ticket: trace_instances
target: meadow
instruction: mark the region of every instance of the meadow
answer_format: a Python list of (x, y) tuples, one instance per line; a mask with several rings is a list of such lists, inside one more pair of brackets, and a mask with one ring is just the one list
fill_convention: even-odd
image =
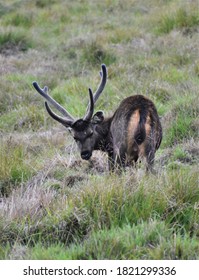
[[(198, 182), (199, 144), (198, 136), (199, 120), (199, 2), (195, 0), (75, 0), (9, 0), (0, 5), (0, 199), (0, 259), (172, 259), (199, 259), (199, 186)], [(160, 148), (156, 154), (155, 166), (156, 174), (146, 174), (143, 162), (136, 168), (128, 168), (121, 174), (109, 174), (106, 154), (95, 152), (89, 162), (81, 160), (77, 147), (69, 132), (62, 126), (50, 118), (44, 107), (44, 101), (31, 84), (36, 80), (42, 87), (47, 85), (51, 96), (67, 109), (70, 113), (78, 118), (84, 115), (88, 100), (88, 86), (95, 90), (100, 80), (99, 72), (102, 62), (106, 64), (108, 71), (108, 79), (106, 87), (96, 105), (96, 110), (103, 110), (106, 116), (112, 115), (122, 99), (133, 94), (142, 94), (153, 100), (160, 116), (163, 129), (163, 140)]]

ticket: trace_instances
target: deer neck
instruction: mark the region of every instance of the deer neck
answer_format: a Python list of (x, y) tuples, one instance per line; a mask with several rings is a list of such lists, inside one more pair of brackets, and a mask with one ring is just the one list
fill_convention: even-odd
[(112, 119), (112, 117), (108, 118), (106, 118), (101, 124), (97, 125), (96, 130), (98, 133), (98, 141), (97, 141), (95, 149), (98, 150), (107, 151), (107, 148), (110, 144), (110, 127)]

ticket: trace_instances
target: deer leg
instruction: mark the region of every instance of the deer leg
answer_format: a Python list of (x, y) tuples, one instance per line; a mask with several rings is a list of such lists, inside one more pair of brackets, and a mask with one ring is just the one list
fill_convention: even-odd
[(119, 150), (117, 150), (114, 154), (114, 159), (115, 167), (120, 174), (121, 172), (121, 171), (125, 169), (126, 163), (126, 154), (125, 149), (121, 146)]
[(155, 156), (155, 151), (153, 147), (152, 148), (150, 144), (149, 143), (146, 147), (146, 168), (147, 172), (149, 172), (154, 173), (154, 169), (153, 168)]
[(113, 154), (113, 152), (109, 152), (108, 155), (108, 168), (110, 172), (113, 172), (115, 167), (115, 162)]
[(114, 171), (117, 169), (118, 170), (122, 170), (125, 166), (126, 161), (126, 157), (124, 153), (123, 154), (119, 153), (120, 154), (113, 152), (108, 154), (109, 171), (113, 172)]
[(137, 169), (138, 167), (138, 158), (139, 158), (137, 154), (136, 156), (135, 156), (131, 159), (130, 164), (133, 168)]

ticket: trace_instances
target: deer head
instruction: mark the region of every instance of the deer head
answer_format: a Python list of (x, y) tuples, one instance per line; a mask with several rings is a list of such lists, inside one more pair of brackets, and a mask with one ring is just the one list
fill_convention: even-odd
[[(46, 99), (45, 106), (47, 111), (51, 117), (66, 127), (71, 129), (72, 134), (80, 150), (81, 155), (82, 159), (87, 160), (92, 156), (92, 152), (95, 148), (100, 138), (99, 131), (97, 128), (98, 125), (103, 122), (104, 118), (102, 111), (98, 111), (93, 116), (94, 110), (94, 106), (99, 97), (103, 90), (106, 84), (107, 76), (107, 70), (105, 64), (101, 64), (102, 71), (100, 72), (101, 80), (99, 85), (94, 95), (92, 91), (89, 87), (89, 103), (85, 114), (83, 118), (76, 119), (64, 108), (51, 97), (48, 93), (48, 87), (46, 86), (42, 89), (37, 82), (33, 82), (34, 87), (40, 95), (41, 95)], [(48, 102), (56, 108), (62, 115), (61, 117), (54, 112), (52, 110), (48, 104)]]

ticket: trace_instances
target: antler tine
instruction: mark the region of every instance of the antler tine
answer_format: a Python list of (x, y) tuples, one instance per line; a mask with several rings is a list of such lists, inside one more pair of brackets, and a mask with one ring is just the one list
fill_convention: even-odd
[(107, 72), (106, 65), (104, 64), (101, 65), (102, 71), (100, 71), (101, 80), (99, 85), (96, 91), (93, 95), (94, 103), (96, 103), (106, 84), (107, 78)]
[(89, 95), (90, 99), (89, 106), (86, 113), (85, 118), (84, 116), (83, 120), (87, 121), (91, 121), (90, 120), (92, 117), (94, 110), (94, 99), (93, 94), (91, 89), (89, 87)]
[(47, 111), (51, 117), (62, 124), (66, 127), (71, 127), (74, 122), (73, 120), (66, 119), (59, 116), (55, 113), (52, 111), (47, 102), (45, 102), (45, 106)]
[(46, 86), (42, 89), (38, 84), (37, 82), (33, 82), (33, 85), (34, 87), (40, 95), (41, 95), (52, 105), (61, 113), (66, 117), (65, 121), (74, 122), (74, 118), (58, 103), (49, 95), (48, 94), (48, 87)]

